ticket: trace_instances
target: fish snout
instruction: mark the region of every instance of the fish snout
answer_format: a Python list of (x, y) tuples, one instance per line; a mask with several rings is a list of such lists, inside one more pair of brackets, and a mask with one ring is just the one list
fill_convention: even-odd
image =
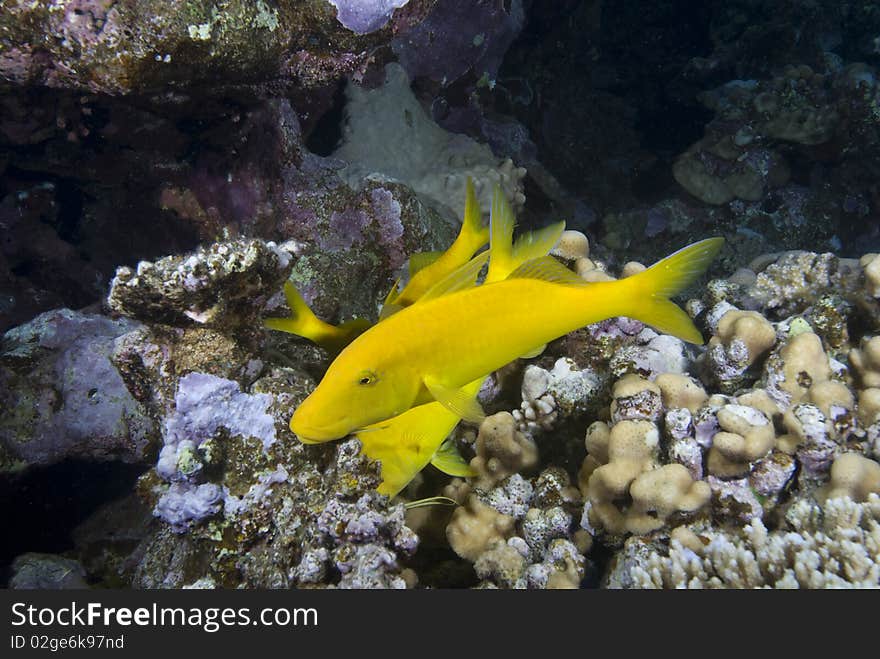
[(316, 423), (310, 411), (308, 399), (299, 406), (290, 419), (289, 428), (305, 444), (315, 444), (340, 439), (349, 433), (339, 429), (342, 423)]

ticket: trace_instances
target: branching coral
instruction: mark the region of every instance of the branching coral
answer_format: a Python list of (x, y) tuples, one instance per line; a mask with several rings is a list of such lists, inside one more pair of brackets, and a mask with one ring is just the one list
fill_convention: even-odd
[(827, 500), (821, 507), (806, 500), (799, 501), (786, 513), (786, 530), (769, 531), (759, 519), (754, 519), (738, 533), (708, 529), (695, 531), (698, 542), (683, 544), (682, 535), (673, 538), (667, 551), (637, 538), (630, 539), (610, 576), (610, 587), (643, 588), (878, 588), (880, 580), (880, 497), (872, 493), (863, 504), (846, 497)]

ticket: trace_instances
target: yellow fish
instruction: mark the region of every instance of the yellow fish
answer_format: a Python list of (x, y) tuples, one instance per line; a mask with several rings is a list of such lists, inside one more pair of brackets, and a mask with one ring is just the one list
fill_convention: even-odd
[[(290, 421), (291, 430), (306, 444), (334, 440), (398, 415), (415, 406), (435, 400), (461, 418), (479, 423), (483, 412), (464, 386), (553, 340), (583, 326), (616, 316), (632, 317), (692, 343), (702, 343), (702, 336), (685, 313), (668, 298), (684, 289), (703, 272), (722, 246), (722, 238), (712, 238), (687, 246), (643, 272), (618, 281), (586, 283), (550, 256), (528, 261), (504, 280), (471, 288), (456, 279), (458, 272), (424, 295), (422, 299), (361, 334), (338, 355), (316, 389), (296, 410)], [(465, 282), (473, 276), (467, 265), (461, 269), (460, 279)]]
[[(382, 463), (382, 481), (377, 488), (378, 493), (394, 496), (414, 478), (429, 462), (446, 474), (464, 477), (474, 476), (473, 470), (460, 456), (451, 442), (443, 442), (462, 418), (437, 401), (413, 407), (402, 414), (355, 433), (362, 445), (363, 454)], [(558, 241), (565, 227), (564, 221), (525, 235), (512, 244), (515, 217), (500, 189), (495, 187), (490, 221), (491, 235), (489, 268), (483, 285), (502, 280), (519, 265), (534, 258), (546, 255)], [(481, 377), (463, 387), (463, 394), (474, 402), (485, 378)]]

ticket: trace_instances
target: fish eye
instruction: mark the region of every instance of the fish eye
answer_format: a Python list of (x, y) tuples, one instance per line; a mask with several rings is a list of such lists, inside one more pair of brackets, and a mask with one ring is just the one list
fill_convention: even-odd
[(377, 380), (375, 373), (369, 372), (363, 372), (358, 380), (358, 384), (362, 386), (368, 386), (374, 384)]

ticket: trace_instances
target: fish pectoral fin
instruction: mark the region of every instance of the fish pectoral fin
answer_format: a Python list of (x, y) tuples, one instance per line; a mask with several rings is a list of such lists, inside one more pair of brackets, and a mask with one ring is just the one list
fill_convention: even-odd
[(546, 348), (547, 343), (545, 343), (530, 351), (521, 355), (521, 358), (526, 359), (530, 359), (538, 356), (543, 353)]
[(414, 252), (409, 259), (409, 276), (411, 278), (420, 271), (435, 262), (443, 253), (439, 251)]
[(477, 473), (461, 455), (457, 449), (454, 442), (448, 439), (443, 442), (434, 455), (431, 460), (431, 464), (442, 472), (451, 476), (468, 478), (476, 476)]
[(487, 417), (473, 394), (463, 389), (450, 388), (430, 378), (424, 378), (424, 384), (435, 400), (457, 416), (469, 422), (479, 424)]
[(475, 286), (477, 277), (483, 266), (489, 258), (489, 251), (485, 251), (476, 256), (468, 262), (445, 277), (435, 284), (422, 296), (418, 299), (417, 304)]
[(507, 279), (534, 279), (553, 283), (584, 286), (591, 285), (551, 256), (545, 256), (540, 258), (529, 260), (517, 268), (509, 275)]

